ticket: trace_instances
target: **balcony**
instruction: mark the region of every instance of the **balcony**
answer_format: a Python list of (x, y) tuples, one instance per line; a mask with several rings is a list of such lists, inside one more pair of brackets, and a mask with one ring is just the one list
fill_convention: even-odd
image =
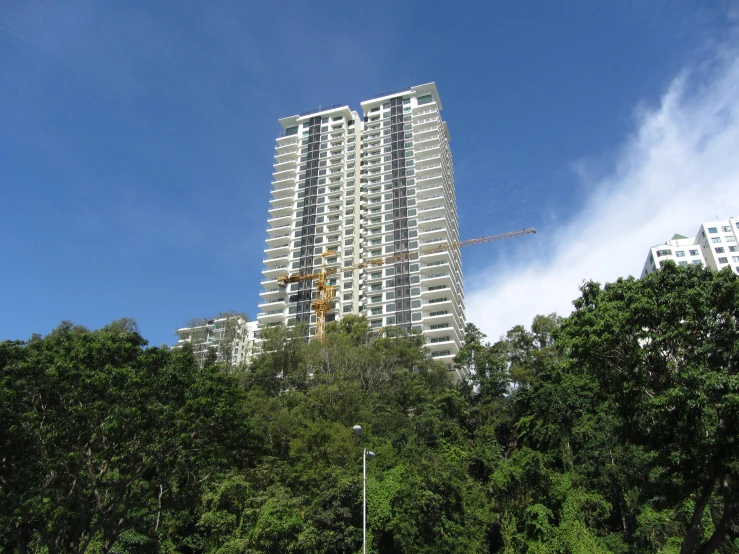
[(270, 202), (273, 206), (274, 203), (287, 200), (292, 201), (294, 193), (293, 189), (287, 188), (283, 189), (276, 189), (271, 191), (272, 197)]
[(284, 268), (288, 259), (288, 255), (286, 251), (286, 253), (282, 255), (272, 256), (267, 256), (263, 258), (263, 262), (266, 266), (270, 268), (279, 265)]
[(438, 114), (438, 109), (435, 102), (429, 107), (428, 103), (421, 106), (416, 106), (413, 110), (413, 115), (417, 117), (427, 114), (432, 113)]
[(268, 218), (268, 223), (274, 227), (272, 228), (281, 228), (289, 225), (291, 220), (291, 211), (288, 211), (288, 213), (284, 215), (277, 215), (269, 219)]
[(264, 254), (268, 256), (274, 256), (280, 254), (287, 254), (290, 249), (289, 238), (289, 234), (273, 239), (267, 239), (268, 248), (264, 249)]
[[(280, 225), (273, 225), (269, 228), (267, 230), (268, 235), (272, 238), (281, 238), (285, 235), (285, 231), (290, 229), (291, 225), (288, 217), (288, 222), (284, 224)], [(271, 240), (270, 238), (266, 240)]]
[(285, 215), (291, 215), (293, 210), (292, 206), (292, 202), (278, 205), (270, 209), (268, 212), (272, 218), (279, 217)]
[(283, 264), (279, 264), (271, 266), (266, 268), (262, 271), (263, 279), (268, 279), (269, 281), (276, 280), (280, 276), (288, 273), (288, 264), (287, 263)]
[(436, 192), (426, 196), (418, 197), (416, 201), (416, 205), (419, 210), (425, 210), (433, 207), (439, 205), (443, 206), (445, 201), (444, 194), (440, 192)]
[[(432, 151), (439, 151), (439, 144), (430, 143), (420, 146), (416, 145), (414, 148), (415, 153), (417, 155), (423, 152)], [(438, 152), (434, 155), (441, 155)]]
[(280, 152), (287, 150), (290, 147), (298, 145), (298, 140), (297, 135), (289, 135), (287, 136), (283, 136), (276, 138), (277, 142), (276, 149)]
[(285, 293), (285, 289), (277, 287), (270, 287), (260, 293), (260, 295), (265, 301), (281, 298), (279, 297), (284, 297)]
[(294, 188), (295, 182), (295, 177), (288, 177), (286, 178), (282, 178), (279, 180), (275, 180), (271, 182), (275, 190), (279, 190), (287, 188)]
[[(282, 181), (282, 180), (295, 177), (297, 173), (296, 165), (294, 162), (291, 164), (280, 164), (279, 168), (278, 170), (278, 166), (275, 167), (276, 171), (272, 173), (273, 181)], [(289, 166), (292, 165), (292, 167)]]
[[(286, 305), (284, 297), (269, 300), (262, 303), (258, 304), (258, 308), (264, 312), (277, 310), (279, 309), (281, 314), (284, 309), (285, 309)], [(282, 292), (284, 293), (284, 289)]]
[(284, 310), (271, 310), (264, 312), (257, 315), (257, 319), (260, 323), (264, 324), (273, 323), (281, 323), (285, 319)]
[(298, 148), (292, 148), (284, 147), (279, 149), (276, 153), (274, 157), (276, 161), (276, 163), (280, 163), (297, 157), (299, 151)]

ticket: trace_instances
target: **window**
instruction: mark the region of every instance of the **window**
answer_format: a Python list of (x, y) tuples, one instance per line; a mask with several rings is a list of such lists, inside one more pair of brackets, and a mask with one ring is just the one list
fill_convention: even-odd
[(371, 329), (372, 328), (378, 328), (382, 327), (382, 320), (374, 320), (370, 322)]
[(348, 313), (352, 311), (352, 306), (350, 305), (344, 305), (342, 309), (342, 310), (344, 313)]
[(693, 260), (692, 263), (694, 265), (702, 266), (702, 261), (698, 260)]
[(739, 256), (732, 256), (732, 262), (739, 262)]
[(386, 325), (393, 325), (396, 323), (396, 319), (395, 316), (391, 316), (386, 318)]
[(685, 257), (685, 255), (684, 251), (676, 251), (675, 253), (676, 257)]
[(673, 254), (671, 250), (658, 250), (656, 253), (658, 258), (659, 257), (660, 257)]
[(709, 227), (708, 230), (709, 233), (714, 234), (718, 232), (717, 228), (715, 227)]
[(725, 257), (719, 257), (718, 259), (718, 263), (728, 263), (728, 259)]
[(731, 227), (729, 226), (722, 226), (722, 231), (725, 232), (731, 232)]
[(735, 239), (733, 235), (729, 236), (726, 236), (725, 238), (725, 242), (735, 242)]
[(728, 247), (730, 252), (735, 252), (739, 251), (739, 246), (730, 246)]
[(697, 249), (693, 249), (689, 251), (689, 254), (692, 256), (696, 256), (698, 255), (698, 251)]
[(372, 308), (370, 312), (371, 315), (381, 315), (382, 313), (382, 307), (378, 307), (380, 308)]
[(711, 240), (712, 243), (721, 243), (721, 238), (719, 237), (713, 237)]
[(343, 283), (343, 288), (345, 289), (349, 289), (353, 287), (353, 283), (350, 281), (348, 281)]
[(433, 101), (432, 94), (427, 94), (429, 95), (419, 96), (418, 99), (418, 105), (421, 105), (429, 103)]
[(444, 336), (440, 337), (435, 337), (430, 339), (428, 343), (432, 343), (445, 342), (450, 340), (450, 337), (448, 336)]
[(686, 261), (682, 261), (678, 262), (678, 265), (681, 266), (687, 266), (688, 264), (688, 262)]
[(724, 248), (722, 247), (717, 247), (714, 249), (716, 253), (724, 253)]

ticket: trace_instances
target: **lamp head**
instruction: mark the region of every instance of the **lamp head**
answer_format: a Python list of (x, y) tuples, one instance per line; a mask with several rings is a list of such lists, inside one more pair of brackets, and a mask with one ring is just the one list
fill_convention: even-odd
[(371, 451), (366, 451), (366, 455), (367, 459), (371, 459), (375, 457), (375, 454)]
[(353, 430), (355, 434), (360, 435), (362, 434), (362, 428), (360, 425), (356, 425), (351, 429)]

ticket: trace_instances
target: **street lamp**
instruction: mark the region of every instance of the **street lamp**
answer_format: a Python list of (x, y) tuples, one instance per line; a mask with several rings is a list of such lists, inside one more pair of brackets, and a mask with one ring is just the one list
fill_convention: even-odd
[[(366, 511), (367, 513), (366, 504), (366, 465), (367, 459), (371, 459), (376, 455), (372, 452), (367, 450), (363, 444), (363, 554), (366, 554)], [(360, 437), (362, 434), (362, 427), (356, 424), (353, 428), (354, 433)]]

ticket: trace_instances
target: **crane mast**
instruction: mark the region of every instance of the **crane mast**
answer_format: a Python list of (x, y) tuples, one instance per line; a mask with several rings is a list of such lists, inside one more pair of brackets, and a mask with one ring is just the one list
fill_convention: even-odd
[(463, 241), (447, 243), (411, 252), (405, 252), (391, 256), (375, 258), (348, 267), (340, 268), (334, 267), (330, 268), (326, 267), (326, 260), (328, 256), (338, 254), (334, 251), (328, 251), (321, 254), (322, 259), (320, 271), (316, 273), (284, 275), (277, 277), (279, 287), (285, 288), (288, 284), (308, 280), (316, 279), (316, 300), (312, 302), (311, 307), (314, 311), (316, 316), (316, 338), (323, 343), (325, 336), (326, 313), (331, 309), (331, 304), (335, 299), (335, 287), (328, 284), (327, 277), (342, 271), (346, 271), (386, 265), (406, 260), (412, 257), (430, 254), (514, 238), (536, 233), (536, 229), (532, 227), (501, 234), (470, 239)]

